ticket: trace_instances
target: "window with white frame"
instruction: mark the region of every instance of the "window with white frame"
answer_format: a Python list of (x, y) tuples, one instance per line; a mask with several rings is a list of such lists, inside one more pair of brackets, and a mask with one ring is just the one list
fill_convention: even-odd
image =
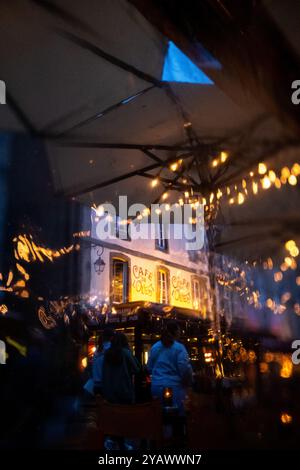
[(158, 302), (162, 304), (168, 304), (169, 302), (169, 281), (168, 277), (169, 275), (168, 270), (163, 268), (159, 268), (158, 271)]
[(128, 299), (128, 263), (122, 259), (114, 258), (112, 261), (112, 303), (125, 303)]

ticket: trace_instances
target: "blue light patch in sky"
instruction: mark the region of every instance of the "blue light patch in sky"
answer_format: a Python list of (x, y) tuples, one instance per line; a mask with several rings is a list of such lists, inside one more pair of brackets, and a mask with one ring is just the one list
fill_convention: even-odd
[(190, 83), (211, 85), (213, 83), (208, 76), (197, 67), (181, 50), (176, 47), (174, 43), (170, 41), (165, 59), (163, 70), (162, 79), (164, 81), (175, 82)]

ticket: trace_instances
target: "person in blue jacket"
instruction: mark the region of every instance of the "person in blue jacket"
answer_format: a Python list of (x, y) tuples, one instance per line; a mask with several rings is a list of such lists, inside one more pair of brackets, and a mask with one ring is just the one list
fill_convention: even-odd
[(160, 341), (156, 342), (151, 349), (147, 367), (152, 377), (151, 386), (152, 396), (163, 399), (163, 391), (166, 386), (172, 388), (173, 394), (173, 404), (178, 407), (179, 415), (184, 415), (184, 401), (186, 397), (188, 387), (192, 386), (192, 369), (187, 351), (184, 345), (179, 342), (180, 330), (178, 323), (174, 321), (170, 320), (167, 324)]
[(111, 328), (105, 328), (102, 335), (102, 342), (99, 343), (98, 349), (94, 357), (92, 367), (92, 375), (94, 387), (94, 394), (102, 394), (102, 386), (103, 366), (105, 353), (111, 346), (111, 342), (116, 332)]

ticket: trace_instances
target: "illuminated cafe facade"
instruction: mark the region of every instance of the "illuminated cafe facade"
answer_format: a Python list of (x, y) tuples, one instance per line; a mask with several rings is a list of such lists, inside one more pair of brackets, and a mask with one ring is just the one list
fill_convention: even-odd
[(114, 237), (102, 240), (97, 236), (96, 229), (95, 214), (92, 210), (92, 228), (90, 240), (91, 247), (90, 301), (102, 307), (102, 312), (111, 317), (118, 314), (129, 315), (141, 307), (145, 307), (164, 316), (172, 312), (205, 320), (212, 320), (212, 315), (207, 251), (205, 245), (199, 252), (186, 250), (186, 239), (176, 239), (171, 234), (169, 239), (163, 237), (162, 225), (157, 226), (157, 238), (147, 239), (130, 239), (127, 225), (117, 223)]

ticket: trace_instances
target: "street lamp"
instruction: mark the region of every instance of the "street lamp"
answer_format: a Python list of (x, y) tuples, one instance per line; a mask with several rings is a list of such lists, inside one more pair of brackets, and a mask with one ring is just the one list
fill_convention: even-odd
[(99, 275), (104, 271), (106, 263), (104, 261), (101, 257), (103, 253), (104, 249), (102, 246), (102, 251), (98, 250), (97, 249), (97, 253), (98, 257), (94, 263), (94, 268), (96, 273)]

